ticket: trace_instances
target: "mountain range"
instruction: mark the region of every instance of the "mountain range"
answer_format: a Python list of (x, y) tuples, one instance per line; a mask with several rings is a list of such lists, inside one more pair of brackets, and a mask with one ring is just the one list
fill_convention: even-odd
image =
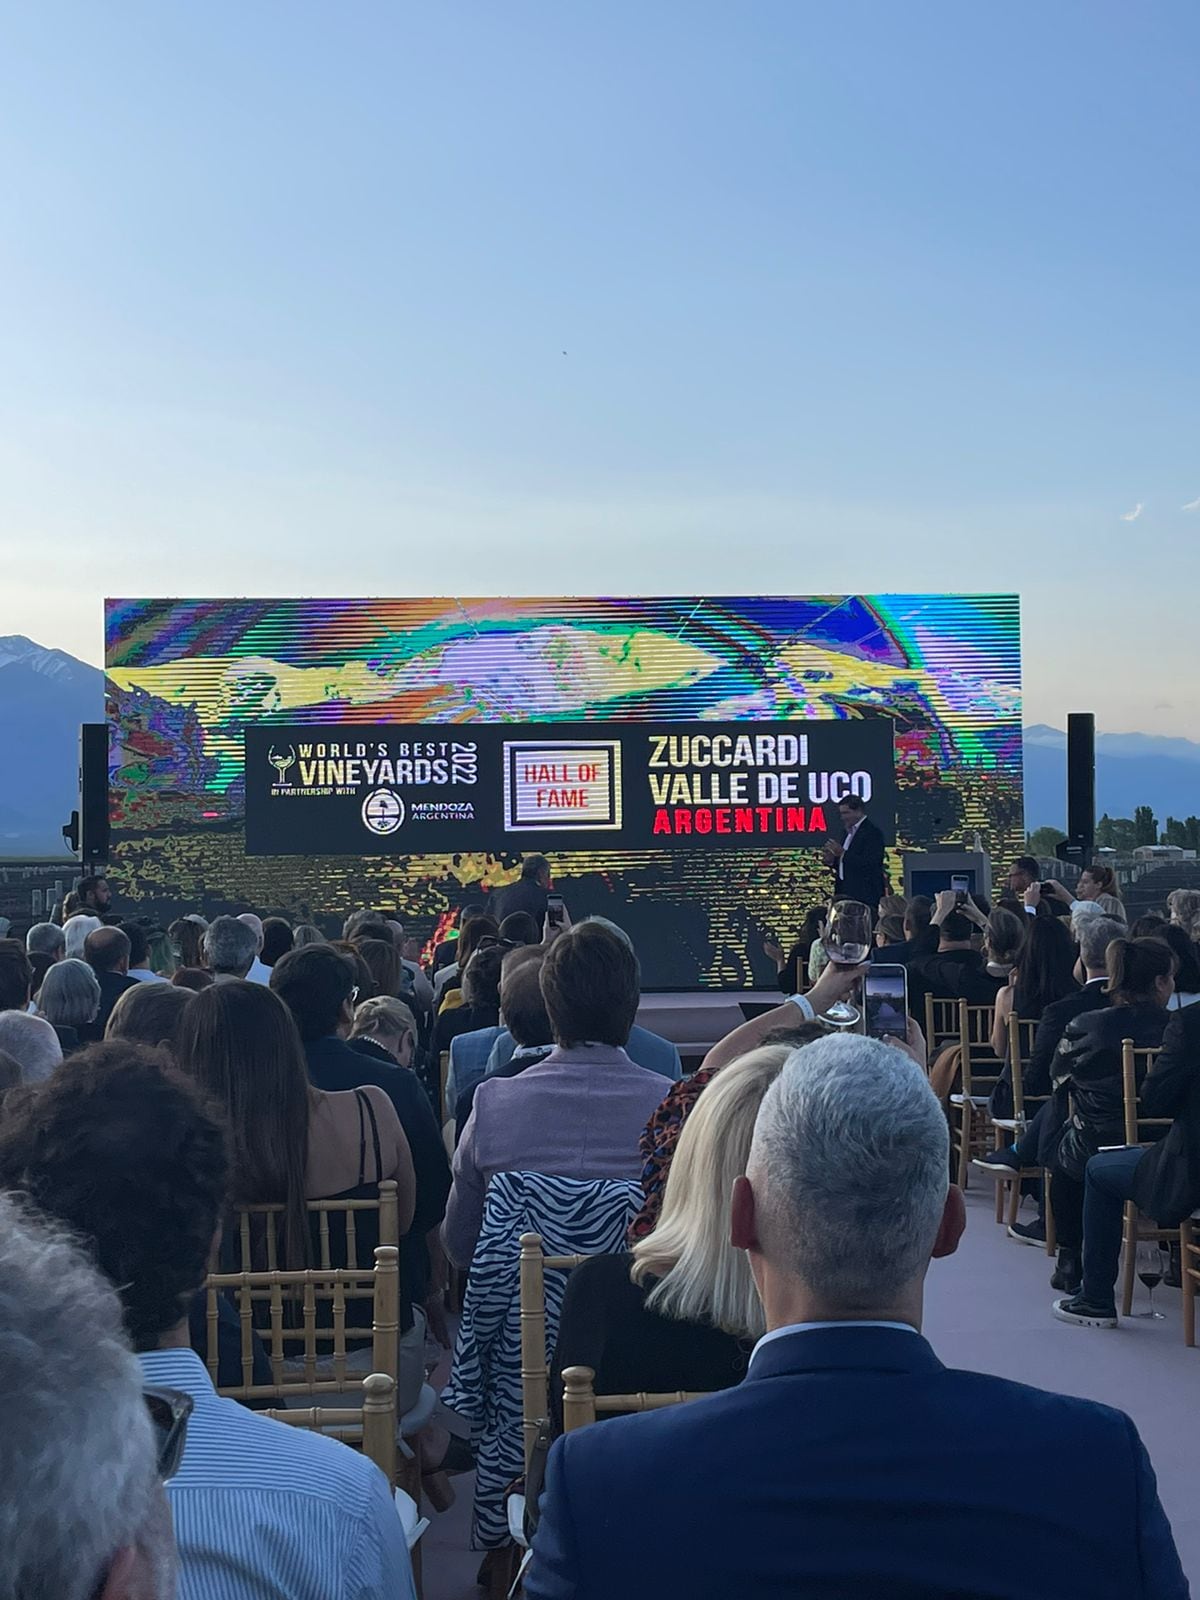
[[(78, 724), (104, 719), (104, 674), (58, 649), (41, 646), (21, 635), (0, 637), (0, 748), (5, 758), (0, 766), (7, 781), (0, 788), (0, 857), (56, 856), (65, 853), (59, 829), (77, 804)], [(1101, 733), (1096, 738), (1096, 813), (1130, 817), (1138, 804), (1150, 804), (1159, 819), (1200, 814), (1200, 744), (1186, 739), (1146, 735)], [(1045, 725), (1036, 725), (1024, 730), (1026, 827), (1063, 826), (1065, 819), (1066, 733)]]

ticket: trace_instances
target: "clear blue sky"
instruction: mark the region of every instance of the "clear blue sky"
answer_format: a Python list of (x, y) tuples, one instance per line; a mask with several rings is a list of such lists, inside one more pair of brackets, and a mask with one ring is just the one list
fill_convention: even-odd
[(480, 3), (48, 3), (5, 7), (0, 133), (0, 632), (18, 631), (98, 661), (103, 593), (780, 592), (1019, 588), (1026, 596), (1027, 719), (1061, 722), (1065, 710), (1095, 706), (1103, 727), (1200, 735), (1194, 640), (1200, 541), (1200, 458), (1200, 8), (1191, 0), (1006, 3), (629, 0)]

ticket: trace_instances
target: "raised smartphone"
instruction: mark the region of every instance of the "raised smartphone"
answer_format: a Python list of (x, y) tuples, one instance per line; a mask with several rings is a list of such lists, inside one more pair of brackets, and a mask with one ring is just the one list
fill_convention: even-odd
[(891, 1036), (903, 1040), (907, 1038), (907, 972), (900, 964), (872, 964), (868, 969), (864, 981), (865, 1026), (867, 1035), (879, 1039)]

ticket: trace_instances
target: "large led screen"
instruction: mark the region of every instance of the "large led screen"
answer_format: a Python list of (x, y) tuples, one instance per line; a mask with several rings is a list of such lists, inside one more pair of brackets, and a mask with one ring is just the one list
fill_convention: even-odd
[(183, 909), (277, 911), (333, 929), (350, 910), (367, 904), (400, 910), (412, 933), (428, 938), (457, 905), (481, 902), (516, 875), (523, 850), (547, 853), (572, 915), (606, 914), (634, 935), (648, 988), (733, 988), (771, 981), (763, 936), (786, 940), (831, 884), (819, 846), (837, 830), (836, 799), (860, 792), (889, 841), (894, 882), (900, 883), (898, 850), (973, 840), (1002, 855), (1020, 847), (1022, 814), (1019, 619), (1015, 596), (895, 596), (790, 598), (111, 600), (106, 605), (113, 875), (120, 890), (168, 915)]

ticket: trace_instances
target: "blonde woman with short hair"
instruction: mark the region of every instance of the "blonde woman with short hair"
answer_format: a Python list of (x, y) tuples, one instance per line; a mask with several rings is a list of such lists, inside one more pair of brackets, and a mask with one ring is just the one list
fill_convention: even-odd
[(787, 1044), (758, 1047), (724, 1067), (703, 1090), (680, 1133), (671, 1164), (658, 1226), (627, 1254), (594, 1257), (573, 1271), (568, 1280), (554, 1362), (551, 1397), (556, 1418), (561, 1416), (562, 1370), (584, 1364), (596, 1372), (596, 1393), (722, 1390), (742, 1381), (751, 1349), (766, 1327), (746, 1254), (729, 1244), (730, 1208), (735, 1179), (745, 1174), (759, 1105), (793, 1050)]
[(418, 1028), (413, 1014), (407, 1003), (388, 995), (380, 995), (362, 1001), (355, 1009), (349, 1042), (360, 1048), (366, 1045), (375, 1047), (365, 1049), (364, 1053), (376, 1055), (402, 1067), (411, 1067), (414, 1061), (418, 1037)]

